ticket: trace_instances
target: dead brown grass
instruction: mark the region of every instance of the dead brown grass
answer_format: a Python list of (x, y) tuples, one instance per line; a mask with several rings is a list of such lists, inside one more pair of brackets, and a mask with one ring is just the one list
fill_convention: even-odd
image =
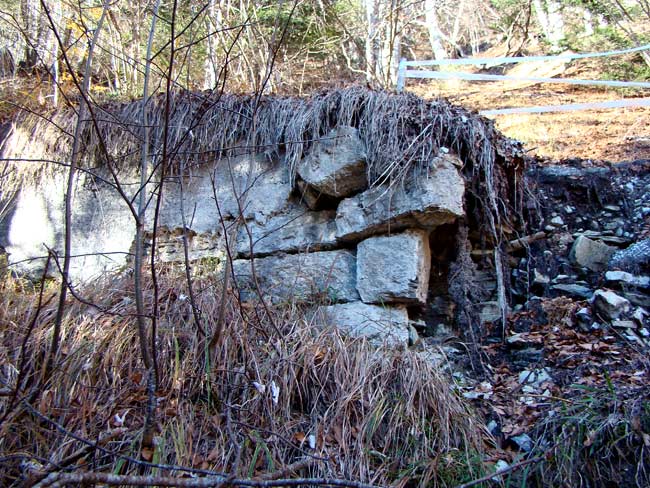
[[(296, 462), (313, 460), (296, 474), (347, 478), (385, 485), (450, 486), (479, 475), (483, 435), (481, 424), (453, 389), (448, 377), (416, 351), (385, 351), (342, 336), (335, 330), (308, 323), (296, 309), (274, 309), (274, 321), (281, 331), (279, 336), (257, 309), (239, 307), (235, 300), (229, 300), (226, 332), (214, 363), (210, 364), (192, 326), (190, 305), (183, 295), (181, 268), (167, 267), (160, 273), (159, 330), (157, 346), (160, 375), (157, 397), (158, 440), (155, 452), (140, 453), (139, 444), (147, 395), (137, 340), (131, 277), (117, 275), (82, 291), (98, 308), (71, 301), (66, 310), (61, 348), (52, 377), (43, 384), (40, 374), (55, 311), (53, 291), (45, 290), (43, 307), (35, 321), (37, 293), (14, 279), (7, 280), (0, 291), (0, 356), (2, 389), (20, 389), (17, 403), (9, 396), (0, 397), (0, 476), (5, 486), (47, 470), (81, 469), (124, 474), (171, 473), (153, 466), (139, 466), (132, 460), (143, 456), (151, 462), (250, 477), (276, 471)], [(197, 277), (198, 305), (209, 329), (218, 311), (216, 280)], [(93, 441), (111, 436), (103, 445), (106, 452), (88, 448), (70, 434)], [(29, 391), (38, 393), (31, 407), (19, 399), (29, 397)], [(23, 340), (26, 361), (21, 365)], [(36, 324), (28, 338), (29, 323)], [(81, 448), (82, 455), (70, 461)]]

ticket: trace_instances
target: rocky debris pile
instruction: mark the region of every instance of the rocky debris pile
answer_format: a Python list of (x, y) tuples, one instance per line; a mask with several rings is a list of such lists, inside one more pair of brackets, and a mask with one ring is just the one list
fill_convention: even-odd
[(537, 187), (543, 217), (541, 224), (548, 237), (531, 245), (530, 255), (521, 259), (513, 273), (513, 292), (521, 310), (531, 296), (546, 297), (568, 297), (586, 302), (575, 318), (579, 326), (588, 331), (610, 326), (619, 327), (630, 340), (648, 346), (649, 324), (645, 318), (650, 302), (650, 280), (648, 276), (650, 260), (650, 246), (646, 235), (650, 216), (650, 164), (645, 162), (605, 167), (557, 166), (538, 168), (531, 172), (537, 179)]
[(533, 167), (529, 173), (537, 199), (536, 218), (525, 247), (509, 252), (511, 312), (505, 332), (499, 323), (485, 323), (486, 333), (482, 350), (489, 375), (476, 377), (470, 373), (456, 373), (463, 396), (473, 399), (485, 412), (490, 430), (513, 453), (530, 451), (529, 439), (536, 443), (535, 425), (558, 414), (554, 399), (568, 398), (590, 388), (600, 391), (616, 390), (617, 394), (632, 395), (644, 388), (648, 381), (647, 355), (650, 348), (650, 272), (647, 249), (650, 214), (650, 164), (645, 162), (601, 167), (573, 165)]

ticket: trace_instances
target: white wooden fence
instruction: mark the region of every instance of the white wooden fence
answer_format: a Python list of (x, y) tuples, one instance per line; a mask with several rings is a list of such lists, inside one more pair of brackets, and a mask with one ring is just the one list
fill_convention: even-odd
[[(609, 87), (650, 89), (650, 82), (639, 82), (608, 80), (594, 80), (501, 75), (409, 69), (433, 66), (474, 65), (489, 67), (505, 64), (540, 61), (569, 60), (614, 56), (647, 50), (650, 50), (650, 44), (623, 50), (593, 53), (546, 56), (511, 57), (451, 59), (414, 61), (401, 60), (398, 69), (397, 92), (403, 91), (408, 78), (431, 79), (439, 79), (444, 80), (457, 79), (473, 81), (502, 81), (500, 80), (540, 83), (558, 83), (580, 85), (605, 86)], [(637, 98), (633, 99), (624, 99), (602, 102), (538, 106), (488, 110), (479, 112), (483, 115), (492, 115), (522, 113), (535, 113), (628, 107), (637, 106), (650, 106), (650, 98)]]

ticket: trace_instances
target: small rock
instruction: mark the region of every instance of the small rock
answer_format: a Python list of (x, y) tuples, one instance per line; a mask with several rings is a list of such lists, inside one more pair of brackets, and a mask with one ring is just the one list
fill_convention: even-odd
[(637, 307), (634, 312), (632, 316), (632, 318), (636, 320), (641, 324), (643, 323), (648, 314), (643, 308), (639, 307)]
[(555, 227), (560, 227), (564, 225), (565, 225), (563, 220), (561, 216), (557, 215), (559, 216), (553, 217), (550, 221), (550, 225), (554, 226)]
[(603, 208), (610, 211), (617, 212), (621, 210), (620, 206), (616, 205), (605, 205)]
[(631, 329), (635, 329), (636, 325), (633, 321), (629, 320), (619, 320), (617, 319), (612, 321), (612, 326), (616, 328)]
[(551, 289), (561, 292), (569, 296), (586, 299), (590, 299), (593, 293), (591, 289), (585, 286), (576, 284), (557, 284), (551, 286)]
[(623, 271), (607, 271), (605, 275), (606, 280), (612, 282), (621, 282), (627, 285), (644, 288), (650, 287), (650, 276), (636, 276), (630, 273)]
[(618, 318), (624, 313), (628, 312), (630, 309), (630, 301), (611, 291), (599, 289), (594, 293), (593, 300), (593, 304), (597, 311), (610, 320)]
[(550, 283), (550, 277), (540, 272), (535, 268), (533, 274), (533, 283), (539, 285), (546, 285)]
[(543, 383), (547, 381), (551, 381), (552, 379), (548, 372), (547, 368), (540, 368), (542, 369), (530, 370), (525, 370), (519, 373), (518, 379), (520, 384), (524, 384), (525, 383), (533, 387), (539, 387)]
[(552, 281), (553, 283), (557, 283), (565, 281), (570, 279), (572, 278), (568, 275), (564, 274), (558, 274)]
[(520, 449), (520, 450), (524, 452), (529, 452), (533, 450), (534, 444), (533, 440), (526, 434), (521, 434), (510, 438)]
[(412, 346), (418, 343), (420, 339), (417, 330), (411, 325), (409, 325), (409, 329), (408, 334), (409, 334), (408, 339), (408, 346)]
[(647, 331), (649, 330), (645, 328), (641, 328), (639, 331), (640, 334), (645, 338), (646, 338), (650, 337), (650, 331)]
[(576, 313), (576, 317), (581, 328), (588, 329), (593, 320), (590, 309), (585, 307), (583, 307)]
[(623, 292), (623, 294), (632, 304), (639, 307), (650, 308), (650, 296), (646, 294), (642, 293), (638, 293), (627, 291)]

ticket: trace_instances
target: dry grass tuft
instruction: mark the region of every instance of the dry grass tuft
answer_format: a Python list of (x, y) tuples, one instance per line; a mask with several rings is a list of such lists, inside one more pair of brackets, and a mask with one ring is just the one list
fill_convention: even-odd
[(650, 390), (647, 385), (615, 385), (610, 381), (607, 386), (594, 387), (582, 385), (573, 385), (569, 395), (547, 418), (538, 425), (538, 432), (543, 441), (539, 443), (532, 455), (541, 455), (543, 460), (531, 474), (538, 486), (556, 486), (591, 487), (620, 486), (642, 488), (650, 485)]
[[(158, 361), (160, 371), (157, 412), (159, 437), (155, 452), (143, 455), (156, 463), (255, 477), (306, 460), (312, 461), (293, 475), (340, 477), (385, 485), (451, 486), (482, 474), (479, 460), (483, 442), (482, 425), (452, 388), (449, 378), (417, 352), (379, 350), (341, 336), (337, 331), (310, 324), (294, 309), (273, 309), (273, 318), (280, 336), (258, 310), (240, 307), (235, 299), (227, 303), (227, 329), (215, 361), (211, 365), (192, 325), (190, 305), (183, 295), (181, 268), (168, 266), (160, 274)], [(19, 402), (11, 406), (11, 396), (0, 397), (0, 476), (8, 486), (36, 470), (72, 468), (127, 474), (170, 473), (157, 467), (140, 467), (126, 457), (140, 458), (139, 441), (147, 395), (136, 332), (132, 279), (118, 275), (82, 291), (98, 308), (71, 301), (67, 306), (62, 347), (52, 376), (46, 384), (39, 379), (55, 311), (55, 291), (44, 290), (44, 305), (35, 319), (38, 292), (23, 287), (21, 281), (7, 280), (0, 291), (1, 387), (13, 389), (20, 378), (20, 399), (38, 392), (32, 407), (71, 433), (92, 441), (113, 435), (103, 446), (107, 451), (88, 449), (70, 463), (71, 456), (85, 446)], [(218, 312), (218, 281), (202, 277), (195, 284), (205, 325), (210, 329)], [(21, 343), (27, 359), (21, 366)], [(30, 322), (36, 325), (28, 335)]]

